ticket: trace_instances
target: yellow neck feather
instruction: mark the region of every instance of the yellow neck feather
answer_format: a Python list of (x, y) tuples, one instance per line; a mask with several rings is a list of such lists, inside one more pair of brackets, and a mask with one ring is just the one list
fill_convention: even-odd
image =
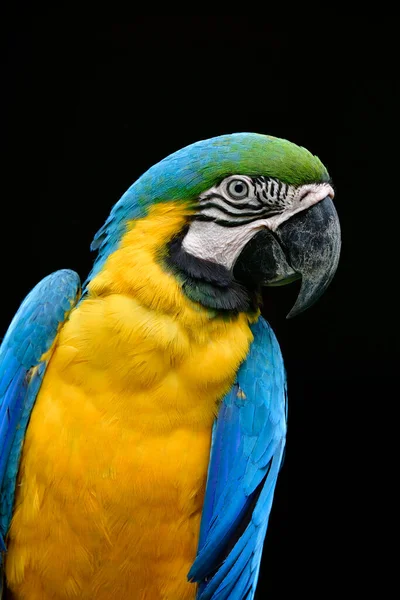
[(118, 249), (107, 260), (102, 270), (90, 283), (88, 288), (91, 295), (96, 296), (118, 293), (134, 297), (143, 306), (155, 311), (178, 316), (189, 328), (192, 323), (197, 329), (199, 320), (210, 321), (210, 314), (202, 306), (189, 300), (182, 292), (180, 285), (172, 274), (163, 269), (161, 263), (166, 249), (166, 245), (184, 226), (191, 211), (186, 207), (171, 203), (161, 203), (152, 207), (146, 217), (129, 223), (125, 234)]

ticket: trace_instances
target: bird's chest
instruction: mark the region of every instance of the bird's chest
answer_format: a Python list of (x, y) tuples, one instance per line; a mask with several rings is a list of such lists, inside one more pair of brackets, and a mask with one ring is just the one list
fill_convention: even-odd
[(196, 586), (187, 582), (187, 574), (195, 557), (205, 488), (210, 442), (210, 428), (186, 426), (156, 434), (152, 431), (120, 427), (117, 422), (105, 423), (93, 422), (89, 410), (80, 410), (87, 415), (76, 422), (67, 418), (64, 423), (46, 421), (52, 428), (52, 434), (43, 435), (43, 426), (52, 396), (45, 385), (29, 427), (21, 467), (15, 514), (10, 534), (7, 562), (7, 577), (16, 599), (27, 597), (31, 599), (64, 598), (100, 599), (171, 598), (194, 599)]
[[(212, 343), (205, 333), (196, 340), (182, 333), (174, 320), (160, 320), (140, 326), (121, 319), (121, 302), (114, 298), (102, 311), (103, 319), (89, 311), (76, 311), (62, 332), (33, 411), (23, 451), (15, 513), (10, 535), (7, 576), (16, 594), (28, 585), (31, 592), (38, 587), (38, 598), (54, 597), (105, 598), (141, 598), (145, 590), (150, 598), (194, 598), (194, 586), (187, 583), (186, 575), (195, 556), (207, 473), (212, 423), (221, 397), (231, 385), (242, 354), (247, 351), (248, 338), (239, 331), (228, 336), (229, 328), (217, 331)], [(244, 342), (239, 352), (235, 340)]]

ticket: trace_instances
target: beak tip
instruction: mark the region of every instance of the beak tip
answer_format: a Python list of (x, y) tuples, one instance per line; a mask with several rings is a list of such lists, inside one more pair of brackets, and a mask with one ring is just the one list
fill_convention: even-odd
[(307, 307), (301, 308), (296, 308), (296, 306), (294, 306), (289, 312), (286, 317), (287, 320), (293, 319), (293, 318), (298, 316), (300, 314), (305, 311)]

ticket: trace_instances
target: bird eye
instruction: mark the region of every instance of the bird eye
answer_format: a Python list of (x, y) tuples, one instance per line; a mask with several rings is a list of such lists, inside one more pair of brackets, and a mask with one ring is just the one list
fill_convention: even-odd
[(229, 182), (227, 189), (228, 194), (234, 199), (241, 199), (245, 198), (248, 194), (249, 190), (247, 183), (242, 180), (236, 179)]

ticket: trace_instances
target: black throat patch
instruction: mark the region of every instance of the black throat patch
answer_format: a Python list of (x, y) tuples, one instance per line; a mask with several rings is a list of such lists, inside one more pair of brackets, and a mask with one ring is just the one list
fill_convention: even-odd
[(185, 251), (181, 244), (187, 231), (187, 227), (180, 235), (172, 239), (167, 248), (166, 264), (172, 270), (182, 286), (182, 290), (190, 300), (201, 303), (205, 307), (225, 313), (253, 312), (257, 310), (259, 298), (257, 291), (249, 289), (234, 279), (233, 274), (224, 266), (211, 261), (199, 258)]

